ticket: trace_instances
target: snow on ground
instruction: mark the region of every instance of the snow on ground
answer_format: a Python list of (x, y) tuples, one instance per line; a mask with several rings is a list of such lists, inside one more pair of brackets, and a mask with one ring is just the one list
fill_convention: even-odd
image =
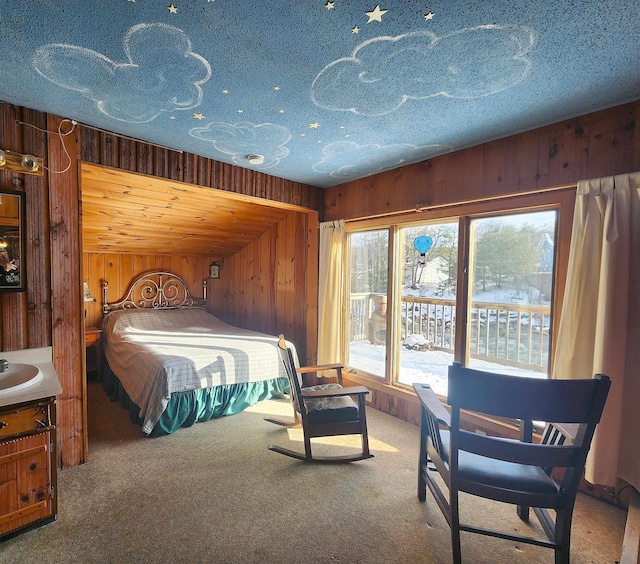
[[(428, 383), (436, 393), (447, 396), (447, 379), (448, 367), (453, 363), (453, 354), (440, 350), (426, 351), (410, 350), (402, 347), (400, 358), (401, 362), (400, 374), (398, 379), (399, 383), (410, 385), (414, 383)], [(350, 353), (349, 366), (359, 369), (375, 376), (384, 377), (385, 363), (385, 345), (374, 345), (365, 340), (352, 342), (350, 346)], [(476, 369), (515, 375), (542, 378), (546, 377), (545, 373), (512, 367), (475, 359), (471, 359), (470, 367)]]

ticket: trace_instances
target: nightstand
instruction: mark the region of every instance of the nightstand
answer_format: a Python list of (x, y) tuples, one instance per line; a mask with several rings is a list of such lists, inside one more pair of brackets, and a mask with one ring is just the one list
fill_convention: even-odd
[(90, 372), (96, 372), (99, 380), (101, 377), (101, 329), (94, 327), (86, 327), (84, 333), (86, 357), (86, 368), (87, 374)]

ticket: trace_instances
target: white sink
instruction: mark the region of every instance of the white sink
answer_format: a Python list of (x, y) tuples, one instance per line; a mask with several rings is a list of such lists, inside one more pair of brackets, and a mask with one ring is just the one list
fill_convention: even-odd
[(9, 369), (5, 372), (0, 372), (0, 396), (8, 395), (33, 385), (39, 382), (43, 379), (43, 375), (38, 367), (30, 364), (13, 363), (9, 363)]

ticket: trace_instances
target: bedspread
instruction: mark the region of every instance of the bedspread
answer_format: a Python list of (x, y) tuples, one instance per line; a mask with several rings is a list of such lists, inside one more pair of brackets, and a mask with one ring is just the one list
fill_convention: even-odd
[(104, 353), (109, 365), (132, 400), (140, 409), (144, 433), (150, 433), (169, 401), (172, 393), (239, 383), (256, 382), (286, 376), (278, 353), (277, 337), (232, 326), (199, 308), (152, 310), (139, 309), (114, 311), (108, 314), (103, 321)]

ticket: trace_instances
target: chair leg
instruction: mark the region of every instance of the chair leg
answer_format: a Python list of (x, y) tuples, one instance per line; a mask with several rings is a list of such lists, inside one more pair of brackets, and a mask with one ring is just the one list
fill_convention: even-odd
[(429, 461), (427, 453), (428, 427), (427, 419), (424, 408), (422, 411), (421, 417), (420, 438), (419, 460), (418, 469), (418, 489), (417, 493), (419, 501), (424, 502), (426, 501), (426, 489), (427, 485), (425, 477), (425, 473), (429, 471), (427, 466)]
[(452, 562), (455, 564), (461, 564), (462, 561), (461, 556), (460, 531), (460, 522), (458, 500), (457, 492), (451, 492), (450, 497), (451, 523), (450, 522), (451, 530), (452, 556)]
[(420, 464), (418, 474), (418, 484), (417, 493), (419, 501), (424, 502), (426, 501), (426, 482), (424, 478), (423, 472), (425, 471), (425, 467)]
[(311, 441), (309, 437), (308, 438), (308, 433), (304, 433), (304, 443), (306, 459), (310, 461), (313, 460), (312, 452), (311, 447)]
[(521, 520), (528, 522), (529, 520), (529, 509), (531, 509), (527, 506), (517, 506), (517, 513)]
[(367, 431), (366, 430), (361, 434), (362, 452), (363, 456), (368, 457), (370, 454), (369, 448)]
[(555, 551), (555, 564), (569, 564), (570, 560), (571, 520), (572, 522), (572, 510), (563, 510), (557, 512), (556, 518), (555, 535), (555, 541), (557, 544)]
[(363, 457), (370, 457), (368, 436), (366, 414), (366, 408), (364, 396), (360, 395), (358, 398), (358, 404), (360, 423), (360, 429), (362, 448), (362, 453)]

